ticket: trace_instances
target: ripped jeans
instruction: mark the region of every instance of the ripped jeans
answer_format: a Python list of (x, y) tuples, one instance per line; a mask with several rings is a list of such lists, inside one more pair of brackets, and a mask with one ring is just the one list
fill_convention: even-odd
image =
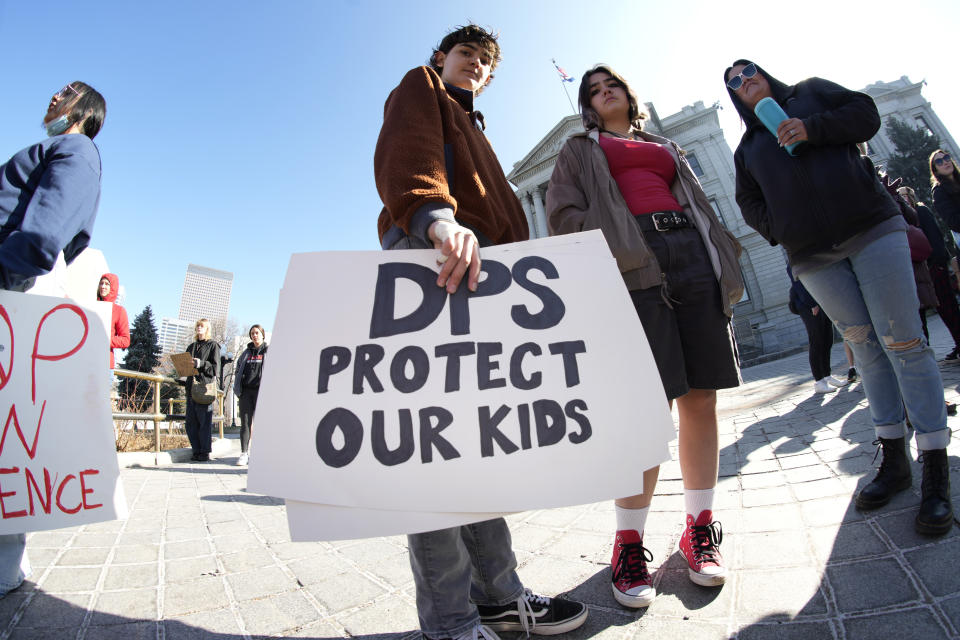
[(861, 375), (877, 437), (897, 438), (906, 436), (905, 416), (915, 428), (918, 450), (944, 449), (949, 441), (942, 381), (933, 351), (924, 340), (918, 311), (919, 305), (906, 234), (899, 231), (882, 236), (854, 255), (819, 269), (800, 274), (800, 281), (832, 320), (853, 351), (857, 368)]

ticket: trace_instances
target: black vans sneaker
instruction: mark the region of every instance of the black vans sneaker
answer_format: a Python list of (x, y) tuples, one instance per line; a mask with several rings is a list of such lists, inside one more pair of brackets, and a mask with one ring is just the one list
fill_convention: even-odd
[(552, 635), (564, 633), (578, 628), (586, 621), (588, 610), (585, 604), (561, 598), (552, 598), (534, 594), (526, 588), (515, 602), (504, 605), (477, 605), (482, 624), (495, 631), (523, 631), (528, 634), (545, 635)]

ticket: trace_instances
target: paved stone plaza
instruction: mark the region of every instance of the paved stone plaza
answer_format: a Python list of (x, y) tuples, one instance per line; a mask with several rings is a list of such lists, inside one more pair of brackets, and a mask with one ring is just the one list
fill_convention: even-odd
[[(537, 593), (567, 593), (590, 604), (590, 619), (569, 638), (742, 639), (935, 639), (960, 637), (960, 537), (956, 528), (941, 539), (923, 538), (913, 532), (913, 517), (919, 494), (920, 466), (914, 463), (914, 487), (877, 512), (862, 514), (853, 509), (852, 495), (873, 471), (874, 437), (860, 384), (826, 396), (814, 395), (805, 353), (744, 370), (745, 386), (721, 393), (721, 455), (717, 513), (725, 533), (722, 550), (733, 572), (725, 587), (710, 589), (692, 585), (676, 547), (684, 515), (678, 463), (664, 466), (644, 541), (653, 551), (658, 598), (647, 610), (628, 610), (614, 603), (609, 586), (609, 563), (615, 519), (611, 502), (520, 514), (509, 518), (523, 582)], [(129, 520), (33, 534), (27, 542), (35, 573), (23, 588), (0, 600), (0, 640), (55, 639), (180, 640), (190, 638), (235, 639), (269, 637), (404, 639), (418, 636), (412, 580), (402, 537), (328, 543), (290, 543), (282, 501), (245, 493), (246, 470), (232, 465), (240, 449), (211, 463), (123, 469), (122, 476), (130, 508)], [(940, 364), (948, 399), (958, 401), (960, 365)], [(932, 341), (939, 359), (953, 346), (939, 319), (931, 318)], [(955, 440), (950, 448), (955, 507), (960, 512), (960, 444)], [(517, 480), (524, 491), (549, 490), (532, 477)], [(846, 372), (840, 345), (832, 352), (836, 376)], [(523, 637), (504, 633), (504, 640)]]

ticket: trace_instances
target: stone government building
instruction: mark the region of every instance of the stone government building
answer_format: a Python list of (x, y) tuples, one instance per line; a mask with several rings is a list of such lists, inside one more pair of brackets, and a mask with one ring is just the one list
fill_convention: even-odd
[[(744, 297), (734, 308), (733, 324), (742, 364), (748, 365), (776, 358), (804, 347), (808, 341), (801, 320), (787, 309), (789, 285), (782, 248), (772, 246), (744, 222), (735, 200), (735, 171), (732, 151), (724, 137), (717, 115), (719, 104), (706, 107), (701, 100), (661, 119), (652, 103), (645, 103), (650, 116), (646, 126), (648, 130), (676, 141), (686, 152), (687, 159), (699, 179), (719, 218), (744, 247), (740, 263), (746, 287)], [(515, 164), (507, 177), (515, 185), (533, 238), (548, 236), (545, 214), (545, 194), (558, 152), (569, 134), (582, 130), (579, 115), (572, 115), (561, 119), (527, 155)], [(893, 117), (930, 130), (939, 137), (945, 149), (956, 150), (957, 146), (929, 103), (921, 95), (922, 83), (912, 83), (904, 76), (890, 83), (878, 82), (860, 90), (874, 97), (884, 124), (876, 137), (868, 142), (875, 163), (884, 164), (895, 149), (885, 133), (886, 122)]]

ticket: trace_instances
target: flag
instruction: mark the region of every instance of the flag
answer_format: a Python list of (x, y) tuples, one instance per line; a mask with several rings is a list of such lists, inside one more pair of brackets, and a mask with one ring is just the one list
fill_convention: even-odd
[(561, 78), (562, 82), (574, 82), (574, 78), (567, 74), (563, 69), (559, 67), (554, 59), (551, 59), (552, 62), (559, 74)]

